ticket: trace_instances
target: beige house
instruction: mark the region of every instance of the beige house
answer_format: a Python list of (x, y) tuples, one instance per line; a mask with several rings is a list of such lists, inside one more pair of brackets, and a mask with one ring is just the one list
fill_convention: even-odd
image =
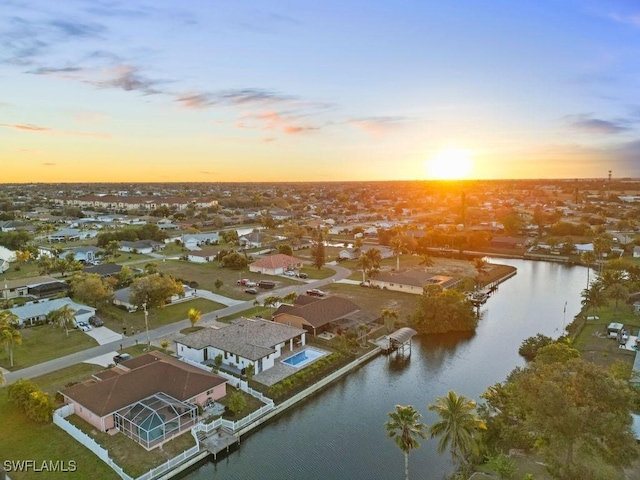
[(303, 262), (301, 259), (283, 254), (277, 254), (268, 256), (250, 264), (249, 268), (251, 272), (261, 273), (267, 275), (282, 275), (285, 271), (298, 269), (302, 268)]
[(420, 295), (423, 293), (425, 287), (429, 285), (439, 285), (444, 289), (453, 287), (458, 284), (460, 280), (453, 277), (438, 275), (432, 275), (426, 272), (419, 270), (409, 270), (402, 272), (381, 272), (369, 281), (373, 287)]

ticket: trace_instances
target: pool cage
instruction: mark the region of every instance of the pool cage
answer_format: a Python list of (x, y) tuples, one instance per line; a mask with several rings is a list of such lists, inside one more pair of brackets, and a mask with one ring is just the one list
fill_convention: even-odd
[(148, 450), (160, 445), (196, 423), (198, 411), (195, 405), (177, 400), (164, 393), (157, 393), (135, 403), (115, 413), (115, 424), (118, 429), (127, 436), (140, 444)]

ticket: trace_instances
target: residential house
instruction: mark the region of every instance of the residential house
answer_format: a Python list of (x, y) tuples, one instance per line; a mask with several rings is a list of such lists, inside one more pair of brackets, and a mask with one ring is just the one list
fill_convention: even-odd
[(112, 263), (105, 263), (98, 265), (94, 265), (86, 267), (83, 270), (84, 273), (93, 274), (97, 274), (104, 278), (115, 276), (119, 274), (123, 267), (123, 266), (118, 264)]
[(196, 263), (203, 263), (212, 262), (216, 260), (218, 253), (223, 249), (219, 248), (208, 248), (201, 250), (197, 251), (193, 251), (187, 252), (186, 256), (188, 261)]
[(197, 250), (204, 246), (215, 245), (219, 244), (219, 236), (218, 232), (208, 232), (210, 233), (187, 234), (174, 238), (180, 240), (185, 248), (189, 250)]
[(64, 228), (48, 235), (47, 234), (47, 238), (50, 243), (57, 242), (66, 242), (80, 240), (91, 239), (97, 236), (98, 232), (94, 230), (82, 230), (70, 228)]
[(407, 270), (398, 272), (381, 272), (369, 281), (371, 287), (373, 287), (420, 295), (424, 292), (424, 288), (429, 285), (439, 285), (444, 289), (453, 287), (459, 283), (460, 279), (439, 275), (433, 275), (420, 270)]
[(490, 242), (491, 247), (496, 248), (513, 249), (524, 248), (526, 240), (524, 237), (498, 236), (494, 236)]
[(640, 256), (640, 246), (634, 246), (633, 249), (633, 258), (639, 258)]
[(90, 264), (95, 262), (97, 256), (103, 252), (102, 248), (91, 246), (80, 246), (64, 250), (58, 254), (59, 258), (66, 258), (72, 255), (75, 260), (86, 264)]
[(65, 404), (73, 405), (74, 413), (101, 432), (119, 431), (150, 450), (191, 429), (198, 421), (198, 405), (202, 407), (226, 395), (226, 379), (159, 352), (152, 352), (121, 363), (110, 369), (94, 375), (91, 380), (79, 383), (61, 391)]
[(303, 295), (298, 297), (293, 305), (282, 304), (273, 314), (273, 322), (300, 328), (315, 336), (325, 331), (334, 330), (347, 330), (361, 324), (371, 324), (376, 320), (375, 316), (362, 311), (358, 305), (346, 298), (338, 296), (331, 296), (322, 298)]
[(49, 276), (39, 276), (12, 280), (5, 280), (2, 286), (2, 298), (5, 300), (22, 297), (41, 298), (65, 292), (69, 288), (66, 282)]
[(123, 252), (136, 253), (147, 255), (155, 252), (160, 251), (166, 247), (164, 243), (151, 240), (140, 240), (135, 242), (127, 241), (121, 241), (119, 250)]
[(0, 221), (0, 231), (7, 232), (19, 230), (23, 230), (32, 232), (35, 231), (35, 227), (30, 223), (14, 220), (9, 220), (7, 221)]
[(267, 275), (279, 275), (284, 274), (285, 271), (290, 270), (298, 269), (302, 268), (303, 262), (302, 260), (285, 254), (275, 254), (263, 258), (248, 265), (251, 272), (261, 273)]
[(362, 245), (359, 251), (354, 248), (346, 248), (340, 251), (337, 257), (342, 260), (354, 260), (358, 259), (360, 255), (374, 248), (379, 250), (381, 254), (381, 258), (385, 259), (394, 257), (393, 251), (389, 248), (385, 246), (377, 245)]
[(239, 237), (239, 245), (245, 248), (260, 248), (273, 241), (273, 237), (267, 235), (260, 232), (253, 232)]
[[(129, 312), (133, 312), (137, 310), (137, 306), (132, 303), (130, 299), (131, 291), (130, 287), (126, 287), (115, 291), (112, 303), (125, 309)], [(166, 305), (178, 303), (196, 298), (197, 294), (197, 290), (187, 285), (182, 285), (183, 289), (183, 293), (171, 296)]]
[(67, 297), (63, 298), (53, 299), (37, 302), (39, 303), (31, 302), (19, 307), (10, 308), (11, 313), (17, 316), (19, 325), (24, 326), (32, 326), (44, 323), (49, 313), (68, 305), (75, 311), (74, 314), (76, 324), (82, 321), (88, 322), (89, 318), (95, 314), (96, 309), (92, 307), (76, 303)]
[(254, 365), (254, 373), (258, 374), (274, 366), (274, 361), (287, 351), (291, 351), (298, 345), (305, 345), (306, 330), (261, 319), (239, 318), (227, 326), (220, 328), (206, 328), (179, 338), (176, 342), (176, 351), (179, 358), (186, 358), (195, 362), (213, 364), (216, 357), (220, 355), (222, 359), (222, 365), (233, 371), (241, 372), (250, 365)]

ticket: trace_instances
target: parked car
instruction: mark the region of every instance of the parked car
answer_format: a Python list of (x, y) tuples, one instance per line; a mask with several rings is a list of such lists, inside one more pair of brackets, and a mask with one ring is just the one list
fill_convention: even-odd
[(306, 279), (308, 278), (308, 274), (303, 272), (299, 272), (297, 276), (302, 279)]
[(306, 291), (306, 294), (312, 296), (322, 297), (326, 296), (326, 293), (318, 289), (311, 289)]
[(104, 325), (104, 323), (100, 318), (96, 316), (92, 316), (89, 320), (89, 324), (94, 326), (95, 327), (99, 327)]
[(245, 291), (243, 292), (250, 294), (257, 294), (258, 292), (256, 288), (247, 288), (243, 290)]
[(288, 270), (284, 272), (285, 274), (285, 275), (289, 276), (294, 277), (296, 276), (296, 272), (292, 270)]
[(112, 358), (116, 365), (117, 364), (130, 360), (132, 357), (131, 355), (126, 353), (123, 353), (121, 354), (116, 355)]
[(77, 322), (77, 327), (83, 331), (85, 332), (88, 331), (92, 330), (92, 327), (87, 323), (83, 321), (79, 322)]
[(240, 279), (242, 280), (238, 280), (237, 283), (238, 286), (246, 286), (247, 282), (249, 282), (249, 279)]
[(262, 280), (258, 283), (258, 287), (264, 289), (273, 289), (275, 286), (275, 282), (266, 280)]

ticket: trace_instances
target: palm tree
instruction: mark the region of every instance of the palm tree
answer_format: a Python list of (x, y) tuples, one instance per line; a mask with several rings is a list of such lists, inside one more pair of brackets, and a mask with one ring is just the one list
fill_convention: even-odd
[(292, 291), (284, 296), (282, 299), (283, 302), (289, 304), (294, 304), (298, 296), (298, 292)]
[(618, 310), (618, 304), (619, 300), (626, 301), (629, 297), (629, 290), (621, 283), (615, 283), (609, 287), (606, 292), (610, 298), (615, 299), (615, 312), (619, 311)]
[(390, 246), (393, 253), (396, 257), (396, 270), (399, 270), (400, 255), (406, 252), (406, 247), (401, 237), (396, 237), (391, 240)]
[(479, 454), (479, 443), (477, 435), (480, 430), (486, 429), (485, 425), (476, 413), (476, 402), (454, 392), (449, 391), (446, 397), (438, 397), (435, 404), (431, 404), (427, 407), (438, 414), (440, 420), (432, 425), (430, 429), (431, 438), (440, 437), (438, 451), (441, 455), (448, 447), (454, 460), (459, 460), (466, 463), (470, 454)]
[(411, 450), (419, 448), (420, 444), (418, 438), (427, 439), (426, 431), (427, 425), (420, 422), (422, 415), (417, 412), (413, 406), (409, 405), (408, 406), (396, 405), (395, 410), (387, 414), (391, 418), (385, 424), (388, 438), (392, 438), (400, 450), (404, 453), (405, 459), (405, 479), (409, 480), (409, 466), (408, 461)]
[(582, 298), (581, 304), (585, 309), (585, 314), (590, 308), (594, 308), (597, 311), (602, 306), (606, 305), (606, 298), (604, 294), (604, 289), (598, 284), (594, 283), (590, 288), (583, 290), (581, 294)]
[(202, 312), (194, 308), (190, 308), (188, 312), (188, 316), (189, 320), (191, 323), (192, 329), (196, 325), (201, 318), (202, 314)]
[(380, 268), (380, 266), (382, 259), (382, 255), (381, 251), (377, 248), (371, 248), (363, 254), (368, 257), (371, 264), (367, 274), (371, 277), (375, 275)]
[(399, 315), (397, 311), (392, 309), (382, 309), (381, 316), (388, 332), (392, 331), (396, 320), (397, 320)]
[(282, 298), (276, 295), (271, 295), (273, 296), (268, 296), (264, 298), (263, 302), (263, 306), (266, 307), (274, 307), (277, 303), (281, 303), (282, 302)]
[(76, 311), (69, 305), (65, 305), (58, 309), (53, 311), (49, 314), (52, 320), (60, 326), (64, 328), (67, 338), (69, 334), (68, 325), (73, 325), (75, 321), (75, 315)]
[(360, 268), (362, 271), (363, 278), (362, 283), (364, 284), (366, 280), (365, 274), (371, 267), (371, 261), (369, 257), (363, 253), (359, 255), (359, 257), (356, 264), (356, 267)]
[(425, 272), (428, 267), (430, 267), (434, 265), (434, 263), (432, 257), (427, 254), (422, 254), (420, 257), (419, 265), (425, 267)]
[(1, 370), (0, 371), (0, 387), (5, 385), (6, 384), (6, 380)]
[(476, 276), (476, 287), (477, 289), (480, 285), (480, 277), (487, 271), (489, 264), (484, 258), (479, 257), (474, 259), (474, 267), (476, 271), (477, 275)]
[(590, 270), (592, 265), (596, 262), (597, 259), (596, 254), (590, 251), (586, 251), (581, 254), (581, 260), (587, 267), (587, 288), (589, 288), (590, 280)]
[(0, 312), (0, 345), (4, 345), (10, 356), (10, 366), (14, 367), (14, 361), (13, 352), (15, 345), (22, 345), (22, 337), (20, 331), (16, 326), (18, 322), (18, 317), (9, 311)]

